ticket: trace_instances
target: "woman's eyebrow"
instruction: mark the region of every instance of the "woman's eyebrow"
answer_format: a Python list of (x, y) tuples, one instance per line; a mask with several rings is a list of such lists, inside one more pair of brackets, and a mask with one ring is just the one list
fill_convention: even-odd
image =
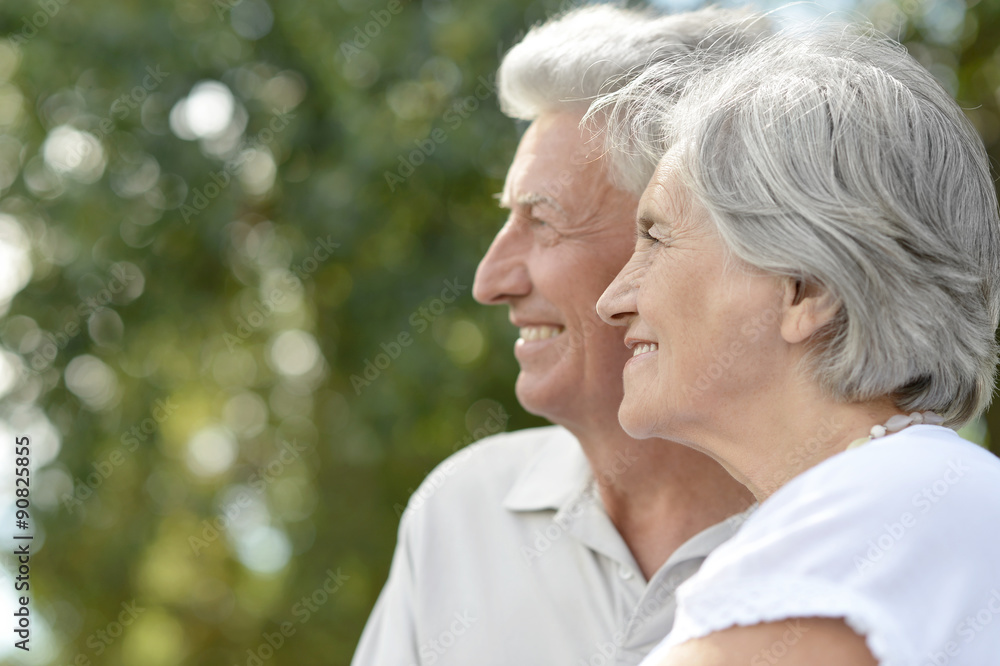
[(657, 221), (652, 216), (644, 212), (638, 215), (636, 219), (636, 226), (637, 232), (644, 232), (649, 230)]

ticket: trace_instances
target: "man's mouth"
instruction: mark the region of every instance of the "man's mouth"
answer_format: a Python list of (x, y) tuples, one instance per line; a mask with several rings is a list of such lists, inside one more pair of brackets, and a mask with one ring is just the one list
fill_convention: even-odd
[(647, 353), (658, 350), (658, 343), (644, 343), (642, 344), (637, 344), (633, 349), (633, 357), (635, 357), (645, 353)]
[(526, 342), (533, 341), (538, 341), (548, 339), (557, 336), (565, 330), (563, 326), (537, 325), (519, 327), (520, 339)]

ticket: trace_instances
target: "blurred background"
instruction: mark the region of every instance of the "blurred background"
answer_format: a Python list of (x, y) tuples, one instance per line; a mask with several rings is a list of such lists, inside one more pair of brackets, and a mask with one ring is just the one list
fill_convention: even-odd
[[(470, 293), (475, 266), (505, 217), (494, 201), (522, 128), (499, 114), (493, 83), (500, 56), (532, 24), (570, 5), (552, 0), (2, 0), (0, 21), (0, 449), (0, 537), (4, 551), (0, 611), (7, 619), (15, 607), (13, 535), (31, 533), (31, 652), (16, 651), (11, 631), (0, 631), (0, 663), (64, 665), (347, 664), (389, 568), (399, 514), (423, 478), (450, 453), (496, 430), (497, 414), (508, 430), (542, 423), (521, 410), (513, 396), (515, 332), (504, 309), (478, 307)], [(1000, 157), (1000, 0), (846, 0), (787, 9), (796, 18), (848, 10), (901, 40), (961, 102), (995, 158)], [(15, 529), (14, 438), (31, 437), (30, 528)], [(1000, 408), (963, 433), (989, 446), (988, 423), (1000, 433)], [(672, 10), (696, 9), (698, 1), (661, 4)]]

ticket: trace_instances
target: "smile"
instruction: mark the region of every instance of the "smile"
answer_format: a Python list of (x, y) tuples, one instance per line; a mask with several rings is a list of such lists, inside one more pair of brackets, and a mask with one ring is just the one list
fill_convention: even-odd
[(633, 352), (633, 357), (643, 354), (658, 350), (658, 343), (649, 343), (647, 344), (639, 344), (634, 347)]
[(557, 336), (563, 332), (564, 327), (558, 326), (541, 325), (539, 326), (524, 326), (519, 329), (520, 337), (524, 342), (545, 340)]

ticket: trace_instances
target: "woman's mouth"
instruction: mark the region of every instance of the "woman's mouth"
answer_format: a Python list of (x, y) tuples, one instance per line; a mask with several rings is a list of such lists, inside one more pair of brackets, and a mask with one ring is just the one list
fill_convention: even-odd
[(633, 349), (633, 358), (641, 355), (647, 353), (658, 350), (658, 343), (641, 343), (636, 345)]

